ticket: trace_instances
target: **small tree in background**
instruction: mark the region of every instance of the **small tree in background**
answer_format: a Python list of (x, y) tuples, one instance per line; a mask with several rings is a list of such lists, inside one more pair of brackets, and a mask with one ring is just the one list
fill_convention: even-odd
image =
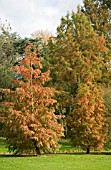
[(14, 54), (13, 41), (11, 37), (10, 38), (10, 34), (11, 28), (9, 23), (5, 23), (5, 24), (0, 23), (0, 88), (10, 88), (12, 87), (12, 83), (11, 81), (14, 77), (14, 70), (13, 72), (12, 67), (15, 62), (16, 58)]
[(49, 39), (51, 38), (49, 37), (53, 37), (52, 33), (47, 30), (38, 30), (36, 31), (31, 34), (31, 38), (34, 39), (38, 38), (42, 40), (43, 42), (47, 44)]
[(14, 66), (15, 71), (22, 76), (22, 80), (15, 80), (12, 82), (18, 86), (14, 91), (8, 90), (4, 90), (5, 93), (10, 102), (6, 102), (2, 103), (2, 111), (1, 118), (4, 124), (3, 134), (6, 138), (9, 145), (9, 150), (14, 151), (17, 153), (32, 153), (39, 154), (42, 152), (50, 152), (55, 150), (58, 146), (58, 141), (62, 134), (63, 129), (61, 124), (58, 123), (58, 119), (61, 117), (54, 114), (55, 110), (53, 105), (56, 105), (56, 100), (54, 100), (54, 88), (45, 87), (45, 82), (49, 81), (50, 79), (49, 75), (49, 71), (42, 73), (41, 69), (42, 65), (41, 64), (41, 58), (37, 54), (36, 50), (34, 50), (32, 45), (30, 45), (26, 48), (25, 59), (21, 61), (21, 66)]

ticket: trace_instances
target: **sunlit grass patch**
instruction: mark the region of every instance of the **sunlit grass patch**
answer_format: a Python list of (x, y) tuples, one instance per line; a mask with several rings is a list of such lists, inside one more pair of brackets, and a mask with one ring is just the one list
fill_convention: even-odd
[(35, 157), (0, 157), (0, 170), (97, 170), (95, 169), (102, 170), (110, 170), (111, 168), (111, 156), (109, 155), (88, 155), (84, 154), (82, 155), (64, 154), (50, 154), (52, 155), (47, 155)]

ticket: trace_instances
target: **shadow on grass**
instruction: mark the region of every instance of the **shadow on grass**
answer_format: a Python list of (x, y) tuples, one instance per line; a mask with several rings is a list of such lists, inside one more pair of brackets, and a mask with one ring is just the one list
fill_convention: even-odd
[(45, 154), (37, 155), (24, 155), (16, 154), (18, 155), (12, 154), (0, 154), (0, 157), (32, 157), (37, 156), (35, 157), (40, 156), (45, 156)]
[(61, 155), (65, 154), (72, 155), (111, 155), (111, 152), (106, 152), (108, 151), (104, 152), (106, 151), (100, 152), (90, 152), (90, 154), (86, 154), (86, 152), (82, 152), (84, 151), (80, 152), (70, 152), (72, 153), (67, 152), (63, 153), (65, 152), (61, 153), (63, 152), (59, 153), (53, 153), (47, 154), (35, 155), (31, 154), (33, 155), (26, 155), (28, 154), (23, 155), (17, 154), (18, 155), (12, 154), (0, 154), (0, 157), (40, 157), (44, 156), (57, 155)]

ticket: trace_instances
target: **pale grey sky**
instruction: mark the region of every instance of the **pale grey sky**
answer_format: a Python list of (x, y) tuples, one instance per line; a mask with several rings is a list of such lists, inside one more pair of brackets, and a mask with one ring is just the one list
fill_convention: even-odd
[(12, 29), (13, 32), (17, 32), (20, 36), (24, 36), (28, 37), (34, 32), (37, 30), (48, 30), (54, 34), (55, 32), (56, 34), (56, 29), (60, 22), (61, 17), (66, 15), (69, 10), (70, 13), (73, 9), (74, 12), (76, 12), (78, 4), (81, 5), (82, 5), (83, 0), (0, 0), (0, 16), (2, 23), (4, 23), (6, 19), (9, 23), (10, 22)]

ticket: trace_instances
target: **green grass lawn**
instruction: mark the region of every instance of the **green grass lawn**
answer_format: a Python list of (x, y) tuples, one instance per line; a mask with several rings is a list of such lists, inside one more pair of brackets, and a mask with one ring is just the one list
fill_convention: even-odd
[[(0, 159), (0, 170), (111, 170), (111, 155), (100, 154), (96, 155), (92, 154), (87, 155), (85, 154), (76, 154), (78, 153), (74, 154), (49, 154), (41, 156), (14, 156), (8, 155), (7, 149), (5, 146), (4, 140), (2, 137), (0, 140), (0, 154), (1, 152)], [(61, 144), (60, 152), (62, 152), (67, 151), (65, 152), (71, 151), (80, 151), (73, 147), (69, 141), (67, 140), (63, 140), (59, 143)]]
[(0, 153), (7, 153), (8, 149), (7, 150), (4, 138), (0, 137)]
[(109, 155), (82, 155), (64, 154), (57, 154), (53, 155), (50, 155), (34, 157), (5, 157), (1, 156), (0, 159), (0, 170), (111, 170), (111, 156)]
[(59, 142), (60, 146), (59, 151), (63, 153), (64, 152), (74, 152), (77, 151), (75, 152), (80, 151), (84, 151), (80, 148), (78, 148), (74, 147), (68, 139), (63, 139)]

